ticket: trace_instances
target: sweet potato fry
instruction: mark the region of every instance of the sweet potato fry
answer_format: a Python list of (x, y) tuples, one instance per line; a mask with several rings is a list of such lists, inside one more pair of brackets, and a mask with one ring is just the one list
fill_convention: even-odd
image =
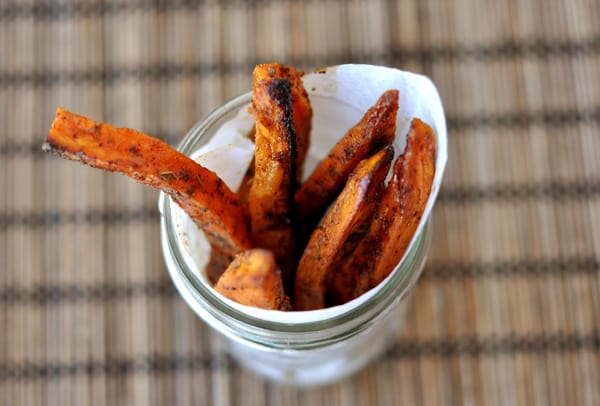
[(248, 204), (252, 238), (257, 247), (268, 249), (274, 253), (276, 260), (282, 271), (282, 277), (287, 288), (294, 270), (296, 257), (295, 237), (293, 223), (295, 212), (293, 192), (296, 181), (296, 168), (297, 158), (296, 135), (292, 114), (291, 82), (287, 77), (275, 77), (276, 69), (272, 75), (261, 76), (262, 68), (256, 68), (252, 102), (255, 116), (255, 171), (248, 197)]
[(261, 81), (268, 80), (271, 78), (286, 78), (290, 81), (292, 102), (293, 120), (296, 133), (297, 160), (296, 161), (296, 180), (299, 182), (302, 176), (302, 169), (310, 144), (310, 138), (312, 123), (312, 108), (302, 80), (303, 72), (297, 70), (293, 67), (278, 63), (273, 63), (269, 64), (261, 64), (256, 66), (254, 72), (254, 81)]
[(325, 306), (327, 286), (336, 268), (340, 263), (353, 249), (368, 228), (368, 224), (372, 214), (376, 209), (394, 153), (392, 146), (388, 146), (371, 157), (361, 161), (350, 175), (344, 188), (323, 219), (322, 224), (315, 229), (300, 260), (296, 273), (294, 296), (295, 310), (309, 310), (322, 308)]
[(216, 174), (157, 139), (128, 128), (115, 128), (108, 124), (95, 121), (59, 108), (54, 121), (42, 147), (46, 151), (52, 152), (69, 159), (80, 161), (93, 167), (122, 173), (142, 183), (161, 190), (170, 195), (186, 212), (206, 234), (213, 247), (231, 259), (236, 253), (252, 247), (248, 224), (236, 196)]
[(312, 221), (320, 217), (322, 213), (343, 187), (348, 176), (360, 161), (369, 156), (375, 151), (392, 142), (396, 128), (396, 116), (398, 109), (398, 90), (390, 90), (385, 92), (354, 127), (350, 129), (321, 162), (305, 182), (298, 189), (295, 194), (295, 199), (298, 209), (298, 214), (300, 221)]
[(342, 265), (331, 287), (332, 305), (341, 304), (359, 296), (377, 285), (386, 278), (402, 258), (412, 239), (422, 216), (430, 192), (435, 170), (435, 141), (433, 130), (419, 119), (413, 119), (407, 138), (407, 145), (403, 154), (398, 157), (394, 164), (393, 175), (381, 198), (381, 202), (370, 226), (368, 233)]
[(290, 310), (290, 299), (285, 295), (280, 273), (273, 255), (270, 251), (262, 249), (251, 249), (238, 254), (230, 265), (221, 276), (215, 286), (215, 290), (230, 299), (244, 305), (273, 310)]

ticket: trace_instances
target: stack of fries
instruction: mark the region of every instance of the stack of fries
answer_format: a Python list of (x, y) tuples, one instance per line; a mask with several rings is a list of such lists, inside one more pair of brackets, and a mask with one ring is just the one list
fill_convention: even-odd
[(401, 260), (418, 226), (430, 193), (435, 171), (436, 145), (432, 128), (417, 118), (412, 119), (405, 149), (396, 159), (392, 143), (395, 137), (398, 108), (398, 90), (387, 90), (355, 125), (337, 143), (303, 183), (302, 169), (310, 146), (312, 107), (302, 81), (302, 73), (291, 66), (273, 63), (258, 65), (254, 71), (252, 110), (256, 122), (252, 135), (255, 145), (254, 160), (239, 191), (233, 191), (214, 173), (157, 139), (131, 129), (113, 127), (59, 108), (52, 126), (44, 142), (43, 149), (97, 168), (123, 173), (144, 184), (160, 189), (171, 196), (204, 232), (211, 246), (211, 258), (206, 272), (217, 292), (230, 299), (245, 305), (274, 310), (312, 310), (346, 303), (380, 284)]

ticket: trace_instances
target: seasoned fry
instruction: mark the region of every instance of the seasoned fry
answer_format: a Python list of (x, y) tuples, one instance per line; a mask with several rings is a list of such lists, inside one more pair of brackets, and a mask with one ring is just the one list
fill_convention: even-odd
[(108, 124), (96, 122), (90, 119), (59, 108), (52, 126), (45, 139), (43, 149), (69, 159), (80, 161), (93, 167), (122, 173), (142, 183), (164, 191), (172, 197), (206, 234), (211, 244), (216, 250), (230, 259), (238, 252), (252, 247), (248, 224), (236, 196), (216, 174), (157, 139), (128, 128), (115, 128)]
[(325, 307), (327, 285), (340, 261), (350, 253), (366, 231), (372, 214), (376, 209), (394, 153), (393, 147), (388, 146), (371, 157), (361, 161), (350, 175), (344, 188), (324, 218), (322, 223), (312, 234), (297, 268), (294, 295), (295, 310), (311, 310)]
[(270, 78), (287, 78), (290, 82), (290, 86), (292, 102), (293, 120), (296, 133), (297, 160), (296, 161), (296, 180), (300, 182), (302, 175), (302, 169), (310, 144), (310, 138), (312, 123), (312, 108), (306, 91), (303, 85), (302, 79), (303, 73), (290, 66), (278, 63), (273, 63), (269, 64), (263, 64), (255, 66), (254, 75), (254, 81), (259, 81), (270, 80)]
[(255, 172), (248, 198), (252, 238), (257, 247), (269, 249), (274, 252), (276, 260), (282, 271), (283, 282), (288, 287), (294, 270), (296, 258), (296, 250), (293, 223), (295, 212), (293, 192), (296, 181), (296, 169), (297, 157), (296, 134), (292, 114), (291, 82), (287, 77), (276, 77), (277, 70), (273, 68), (272, 75), (262, 75), (264, 67), (260, 66), (255, 71), (255, 77), (252, 102), (255, 116)]
[(218, 292), (230, 299), (244, 305), (273, 310), (290, 310), (290, 302), (284, 292), (281, 276), (273, 255), (270, 251), (262, 249), (253, 249), (239, 253), (219, 279), (214, 288)]
[(379, 207), (366, 236), (358, 245), (350, 257), (344, 262), (331, 287), (332, 304), (341, 304), (359, 296), (383, 281), (400, 261), (412, 239), (422, 216), (429, 196), (434, 175), (436, 150), (433, 130), (419, 119), (414, 119), (411, 124), (404, 153), (397, 158), (394, 164), (393, 177), (383, 193)]
[(313, 221), (318, 218), (342, 188), (348, 176), (360, 161), (370, 155), (379, 148), (392, 142), (395, 134), (398, 105), (398, 90), (389, 90), (384, 93), (355, 126), (348, 131), (344, 136), (333, 148), (296, 192), (295, 197), (300, 221)]

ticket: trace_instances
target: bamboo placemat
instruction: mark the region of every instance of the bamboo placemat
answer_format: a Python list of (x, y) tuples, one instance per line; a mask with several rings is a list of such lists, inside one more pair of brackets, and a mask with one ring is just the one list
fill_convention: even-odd
[[(481, 404), (600, 405), (600, 3), (596, 0), (478, 0), (270, 1), (15, 1), (0, 0), (0, 404), (283, 405)], [(415, 290), (408, 321), (390, 352), (358, 374), (336, 385), (306, 390), (284, 388), (244, 371), (224, 353), (221, 343), (173, 291), (164, 266), (159, 243), (157, 193), (120, 176), (104, 173), (42, 154), (39, 147), (58, 105), (113, 124), (137, 128), (175, 144), (195, 122), (226, 100), (249, 89), (253, 64), (277, 60), (307, 69), (347, 62), (385, 64), (430, 75), (444, 99), (449, 127), (449, 167), (435, 212), (434, 235), (428, 264)]]

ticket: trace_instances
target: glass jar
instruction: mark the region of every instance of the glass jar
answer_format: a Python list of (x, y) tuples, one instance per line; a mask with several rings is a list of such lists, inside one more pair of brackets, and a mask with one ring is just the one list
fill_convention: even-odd
[[(226, 338), (229, 351), (240, 364), (270, 379), (299, 386), (320, 385), (340, 379), (357, 371), (384, 350), (402, 322), (407, 304), (404, 299), (422, 270), (429, 245), (429, 220), (420, 230), (403, 259), (383, 283), (354, 301), (334, 308), (304, 312), (289, 312), (289, 317), (271, 317), (275, 311), (249, 312), (218, 295), (205, 281), (200, 279), (186, 255), (177, 231), (173, 213), (176, 205), (162, 193), (158, 202), (161, 215), (161, 243), (168, 271), (179, 293), (195, 313), (217, 332)], [(225, 104), (193, 127), (179, 145), (179, 150), (186, 155), (190, 155), (209, 140), (221, 125), (230, 120), (243, 108), (250, 104), (251, 94), (245, 94)]]

